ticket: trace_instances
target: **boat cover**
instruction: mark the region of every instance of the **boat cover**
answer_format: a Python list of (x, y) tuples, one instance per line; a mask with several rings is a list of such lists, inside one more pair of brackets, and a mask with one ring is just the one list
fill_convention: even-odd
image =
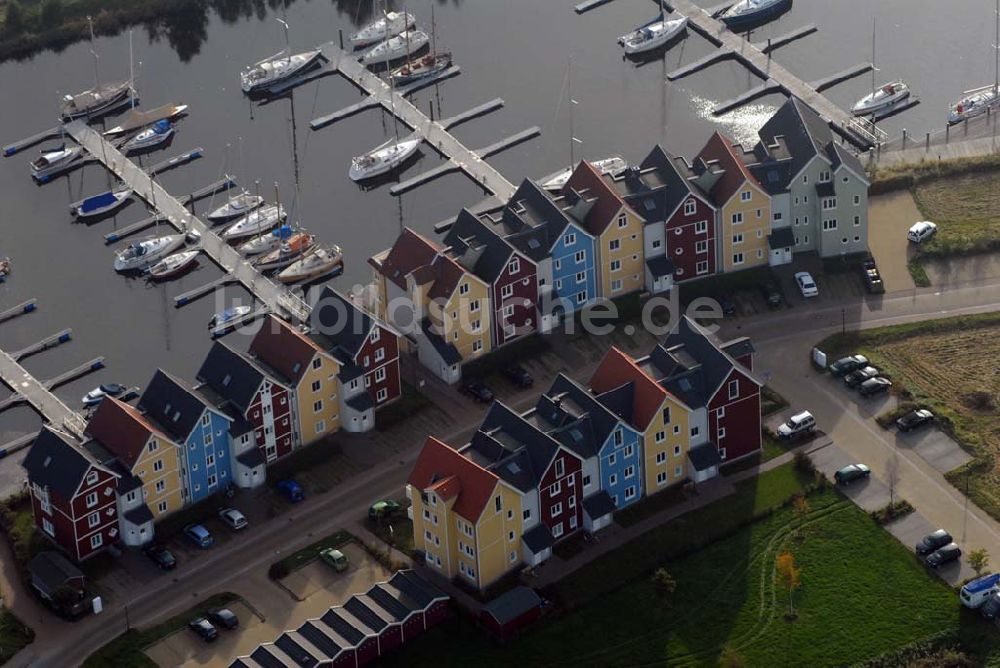
[(104, 193), (87, 198), (80, 204), (80, 213), (88, 213), (102, 209), (114, 204), (117, 200), (114, 192), (109, 191)]

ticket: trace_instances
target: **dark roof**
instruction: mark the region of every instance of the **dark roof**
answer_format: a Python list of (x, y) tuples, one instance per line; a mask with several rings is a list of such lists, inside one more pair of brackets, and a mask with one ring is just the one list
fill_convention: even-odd
[(34, 441), (21, 465), (27, 470), (29, 481), (34, 484), (52, 489), (67, 501), (71, 500), (90, 467), (97, 464), (84, 450), (70, 443), (64, 435), (47, 427), (43, 427)]
[(541, 606), (541, 599), (533, 589), (525, 586), (517, 586), (487, 604), (483, 608), (483, 612), (493, 617), (498, 623), (502, 625), (515, 620), (528, 612)]
[(514, 247), (505, 241), (498, 233), (464, 208), (444, 238), (444, 244), (449, 247), (457, 263), (489, 284), (493, 284), (502, 273), (514, 251)]
[(503, 227), (506, 234), (507, 241), (533, 260), (537, 261), (549, 255), (553, 247), (571, 222), (569, 217), (551, 195), (530, 179), (525, 179), (500, 213), (499, 222)]
[(313, 621), (307, 621), (297, 629), (297, 633), (318, 649), (322, 651), (328, 656), (333, 658), (350, 644), (347, 641), (334, 632), (327, 626), (323, 624), (317, 624)]
[(816, 184), (816, 192), (819, 197), (832, 197), (836, 195), (836, 189), (832, 180), (827, 182), (820, 182)]
[(587, 416), (593, 429), (598, 449), (608, 440), (615, 428), (619, 426), (619, 418), (610, 410), (585, 389), (561, 372), (553, 382), (547, 394), (553, 400), (559, 402), (558, 408), (564, 413), (568, 412), (575, 417), (580, 417), (581, 412)]
[(579, 162), (563, 189), (562, 194), (569, 207), (568, 212), (594, 236), (600, 236), (606, 230), (620, 210), (628, 205), (618, 192), (607, 183), (599, 172), (586, 160)]
[(402, 232), (388, 251), (369, 259), (369, 263), (387, 278), (401, 288), (406, 290), (406, 276), (419, 267), (430, 263), (439, 249), (435, 243), (407, 227)]
[(460, 354), (456, 347), (441, 336), (433, 331), (429, 318), (425, 318), (421, 324), (421, 328), (425, 336), (434, 348), (440, 358), (447, 364), (451, 365), (460, 363), (462, 359)]
[(373, 604), (377, 604), (381, 610), (390, 615), (392, 619), (398, 622), (406, 619), (411, 613), (413, 608), (402, 602), (397, 596), (400, 592), (394, 589), (391, 591), (382, 584), (376, 584), (369, 589), (366, 596)]
[(363, 622), (366, 626), (377, 632), (381, 632), (388, 624), (387, 620), (382, 617), (388, 614), (383, 611), (380, 615), (376, 605), (369, 605), (370, 599), (363, 595), (353, 595), (343, 604), (343, 608), (356, 618)]
[(175, 377), (161, 369), (157, 370), (137, 403), (138, 408), (149, 416), (153, 416), (157, 422), (171, 437), (180, 442), (184, 442), (198, 423), (206, 409), (212, 409), (218, 412), (204, 397), (195, 391), (184, 381)]
[(794, 245), (794, 234), (790, 227), (776, 228), (768, 236), (768, 244), (771, 249), (777, 249), (789, 247)]
[(245, 413), (265, 378), (265, 373), (247, 358), (220, 341), (216, 341), (196, 375), (197, 379), (225, 400), (231, 401), (240, 411)]
[(109, 466), (114, 472), (120, 476), (116, 488), (119, 495), (124, 495), (134, 490), (142, 487), (142, 480), (136, 476), (131, 474), (119, 461), (115, 460)]
[(319, 345), (285, 321), (270, 314), (266, 319), (251, 343), (250, 353), (285, 377), (290, 379), (296, 386), (308, 370), (313, 359), (322, 349)]
[(364, 375), (365, 371), (364, 367), (349, 361), (342, 361), (340, 372), (338, 374), (338, 378), (345, 383)]
[(658, 256), (647, 259), (646, 264), (653, 276), (656, 277), (672, 275), (675, 271), (675, 265), (670, 259), (665, 256)]
[(324, 287), (319, 300), (310, 315), (311, 336), (324, 348), (346, 361), (354, 361), (369, 336), (375, 321), (369, 314), (336, 291), (328, 287)]
[(835, 142), (831, 142), (827, 147), (827, 154), (830, 158), (834, 169), (838, 168), (842, 165), (852, 170), (868, 184), (868, 181), (865, 169), (857, 155), (853, 153), (845, 147)]
[(240, 413), (230, 407), (230, 410), (225, 411), (225, 415), (231, 419), (229, 430), (229, 434), (233, 437), (238, 437), (254, 430), (253, 425)]
[(389, 583), (415, 601), (421, 602), (421, 606), (425, 607), (435, 600), (448, 600), (449, 596), (418, 574), (414, 569), (399, 570), (390, 578)]
[(735, 359), (742, 357), (748, 354), (752, 354), (756, 352), (755, 348), (748, 337), (742, 337), (726, 342), (721, 346), (722, 350)]
[(487, 468), (522, 490), (534, 488), (547, 470), (559, 449), (560, 443), (498, 400), (492, 405), (485, 418), (471, 445), (489, 461)]
[(371, 409), (375, 406), (373, 399), (368, 391), (363, 391), (352, 397), (344, 402), (353, 409), (359, 412), (363, 412)]
[(597, 400), (615, 415), (627, 423), (632, 424), (635, 401), (634, 395), (635, 391), (635, 384), (632, 382), (627, 382), (617, 387), (596, 395)]
[(717, 466), (722, 462), (715, 444), (708, 442), (690, 449), (687, 454), (688, 458), (697, 471), (704, 471), (714, 466)]
[(147, 443), (153, 434), (164, 436), (149, 420), (133, 407), (113, 397), (106, 397), (99, 405), (87, 424), (86, 431), (87, 435), (101, 443), (110, 453), (119, 458), (127, 469), (131, 470), (144, 451)]
[(264, 464), (265, 459), (263, 454), (259, 447), (252, 447), (246, 451), (237, 455), (236, 459), (241, 464), (249, 468), (255, 468)]
[(352, 643), (357, 644), (361, 642), (366, 636), (374, 635), (374, 630), (367, 628), (363, 622), (341, 608), (332, 608), (325, 613), (320, 619), (325, 623), (333, 627), (340, 635), (350, 639)]
[(612, 184), (634, 210), (648, 222), (664, 222), (690, 194), (704, 195), (687, 179), (687, 175), (679, 170), (676, 158), (657, 144), (640, 164), (615, 175), (604, 175), (605, 180)]
[(583, 504), (584, 510), (593, 520), (613, 513), (616, 509), (614, 501), (604, 489), (584, 499)]
[(522, 541), (533, 553), (537, 554), (543, 550), (552, 546), (554, 541), (551, 531), (547, 525), (541, 523), (523, 534), (522, 535)]
[(135, 525), (140, 525), (153, 521), (153, 515), (148, 506), (144, 502), (138, 506), (128, 511), (124, 515), (125, 519)]
[(45, 551), (37, 554), (28, 564), (27, 568), (33, 580), (46, 594), (50, 596), (68, 581), (74, 579), (84, 579), (84, 574), (64, 556), (60, 553), (55, 551)]

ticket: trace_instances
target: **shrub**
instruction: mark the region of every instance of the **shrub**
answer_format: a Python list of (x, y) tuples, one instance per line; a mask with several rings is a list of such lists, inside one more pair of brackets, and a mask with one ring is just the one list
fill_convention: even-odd
[(268, 571), (269, 578), (273, 580), (281, 580), (289, 575), (289, 570), (287, 565), (282, 560), (271, 564)]
[(60, 26), (63, 18), (63, 6), (61, 0), (44, 0), (41, 6), (39, 17), (40, 26), (43, 31), (55, 29)]
[(794, 469), (800, 473), (807, 475), (813, 475), (817, 472), (815, 466), (810, 457), (803, 451), (799, 449), (794, 456)]

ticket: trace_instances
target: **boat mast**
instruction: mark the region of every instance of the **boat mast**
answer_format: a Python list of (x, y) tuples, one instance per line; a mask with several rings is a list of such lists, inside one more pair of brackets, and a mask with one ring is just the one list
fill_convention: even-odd
[(876, 17), (873, 16), (872, 50), (872, 95), (874, 100), (875, 89), (876, 85), (876, 74), (877, 68), (875, 64), (876, 62)]
[(130, 88), (129, 92), (130, 96), (130, 108), (134, 110), (136, 102), (135, 80), (133, 56), (133, 32), (130, 28), (129, 34), (130, 74)]
[[(390, 111), (392, 118), (395, 142), (394, 146), (397, 151), (399, 138), (398, 133), (398, 127), (394, 107), (394, 99), (395, 95), (394, 88), (394, 80), (390, 73), (388, 76), (390, 85)], [(390, 64), (388, 40), (386, 40), (385, 57), (386, 70), (388, 74)], [(389, 20), (386, 6), (383, 7), (383, 14), (385, 19), (386, 31), (387, 37), (389, 32)], [(407, 32), (407, 60), (409, 63), (409, 37)]]
[(98, 55), (96, 51), (92, 17), (88, 15), (87, 19), (89, 27), (91, 47), (91, 53), (94, 59), (95, 79), (95, 90), (100, 90), (100, 80), (98, 59)]
[(286, 62), (290, 63), (291, 55), (289, 33), (289, 27), (286, 21), (280, 18), (275, 18), (283, 27), (286, 44)]
[(997, 0), (995, 14), (996, 34), (994, 46), (995, 52), (995, 79), (993, 93), (995, 99), (1000, 93), (1000, 0)]
[(574, 107), (577, 103), (572, 95), (572, 55), (568, 59), (567, 82), (567, 87), (569, 106), (570, 163), (571, 172), (575, 167), (575, 145), (578, 141), (574, 133), (574, 116), (573, 111)]
[[(431, 47), (432, 55), (435, 56), (437, 55), (436, 46), (436, 24), (434, 8), (434, 4), (431, 2), (431, 25), (432, 29), (431, 38)], [(404, 21), (408, 21), (408, 17), (404, 16)]]

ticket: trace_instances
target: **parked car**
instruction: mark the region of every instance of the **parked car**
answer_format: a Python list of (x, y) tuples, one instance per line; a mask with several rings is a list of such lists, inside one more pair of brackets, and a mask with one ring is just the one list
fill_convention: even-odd
[(228, 630), (233, 630), (239, 626), (239, 622), (238, 618), (232, 611), (227, 608), (222, 608), (208, 612), (208, 618), (213, 624)]
[(842, 377), (858, 369), (868, 365), (868, 358), (860, 354), (853, 355), (841, 358), (829, 365), (828, 368), (831, 374), (837, 377)]
[(199, 524), (190, 524), (183, 528), (183, 533), (189, 540), (202, 549), (206, 549), (211, 548), (214, 544), (214, 540), (209, 531), (203, 526)]
[(876, 294), (880, 294), (885, 292), (885, 288), (884, 283), (876, 264), (872, 258), (862, 263), (863, 279), (864, 277), (865, 285), (869, 293)]
[(789, 440), (812, 432), (815, 426), (815, 418), (806, 410), (792, 416), (784, 423), (778, 427), (777, 432), (778, 436), (783, 439)]
[(393, 500), (379, 500), (370, 506), (368, 513), (369, 519), (375, 520), (389, 517), (400, 511), (401, 507), (399, 503)]
[(925, 562), (928, 567), (935, 569), (959, 559), (962, 553), (960, 548), (953, 542), (936, 550), (926, 557)]
[(737, 309), (736, 303), (732, 295), (728, 294), (724, 294), (719, 297), (718, 301), (722, 310), (724, 316), (730, 316), (735, 314)]
[(468, 396), (481, 403), (488, 403), (494, 401), (494, 394), (492, 390), (479, 380), (470, 380), (463, 384), (461, 391)]
[(937, 227), (935, 223), (928, 221), (919, 221), (909, 228), (907, 235), (907, 239), (911, 242), (919, 244), (927, 240), (936, 233)]
[(818, 288), (810, 273), (806, 272), (799, 272), (794, 275), (797, 284), (803, 297), (810, 298), (818, 296)]
[(177, 563), (174, 555), (163, 545), (156, 543), (151, 543), (143, 548), (144, 554), (158, 566), (162, 570), (171, 570), (175, 568)]
[(907, 413), (896, 420), (896, 424), (900, 432), (908, 432), (933, 421), (934, 416), (931, 411), (924, 409), (917, 409)]
[(863, 464), (851, 464), (835, 472), (834, 478), (836, 483), (845, 486), (859, 480), (867, 479), (871, 472), (869, 467)]
[(923, 556), (927, 555), (948, 544), (954, 541), (949, 533), (942, 529), (939, 529), (924, 537), (915, 547), (916, 554)]
[(1000, 613), (1000, 594), (994, 591), (988, 598), (979, 608), (981, 616), (991, 620), (996, 619)]
[(275, 486), (276, 490), (286, 498), (291, 503), (296, 503), (300, 502), (304, 499), (305, 495), (303, 488), (293, 479), (284, 479), (277, 482)]
[(858, 390), (862, 396), (872, 396), (881, 393), (888, 392), (892, 385), (891, 381), (881, 376), (877, 376), (864, 381), (858, 386)]
[(868, 380), (877, 376), (879, 372), (877, 368), (870, 366), (865, 366), (850, 373), (844, 376), (843, 381), (849, 387), (855, 387)]
[(206, 642), (211, 642), (217, 639), (218, 632), (214, 625), (205, 617), (199, 617), (188, 622), (188, 628), (193, 631)]
[(779, 307), (783, 302), (783, 295), (775, 282), (771, 280), (765, 280), (759, 284), (759, 290), (762, 296), (769, 307)]
[[(995, 595), (1000, 591), (1000, 574), (995, 573), (979, 577), (967, 583), (961, 587), (960, 594), (960, 600), (964, 606), (972, 609), (979, 608), (985, 604)], [(987, 616), (991, 619), (997, 616), (996, 610)]]
[(326, 548), (321, 551), (319, 555), (322, 561), (329, 565), (337, 572), (341, 572), (346, 571), (349, 566), (349, 559), (346, 554), (337, 549), (331, 548)]
[(238, 510), (233, 508), (225, 507), (218, 512), (218, 517), (228, 526), (233, 530), (236, 531), (243, 529), (248, 525), (248, 523), (244, 515)]
[(534, 380), (533, 376), (525, 369), (519, 365), (511, 365), (502, 370), (505, 377), (520, 388), (529, 388), (533, 386)]

